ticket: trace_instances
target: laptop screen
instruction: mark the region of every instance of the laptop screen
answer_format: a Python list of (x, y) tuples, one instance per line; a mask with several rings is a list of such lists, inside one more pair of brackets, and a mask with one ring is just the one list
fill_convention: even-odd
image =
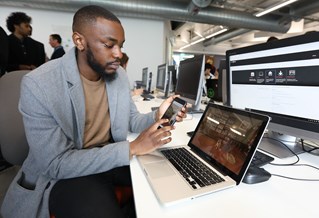
[(269, 117), (251, 112), (213, 104), (209, 104), (206, 109), (190, 141), (189, 146), (203, 158), (226, 174), (230, 176), (238, 182), (240, 182), (252, 158), (263, 135), (265, 129), (268, 123)]

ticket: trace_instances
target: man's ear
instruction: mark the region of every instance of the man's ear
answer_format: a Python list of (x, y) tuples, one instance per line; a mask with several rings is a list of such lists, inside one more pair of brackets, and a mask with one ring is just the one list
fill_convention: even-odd
[(83, 51), (85, 48), (85, 40), (84, 36), (77, 32), (73, 32), (72, 37), (73, 41), (75, 45), (79, 51)]

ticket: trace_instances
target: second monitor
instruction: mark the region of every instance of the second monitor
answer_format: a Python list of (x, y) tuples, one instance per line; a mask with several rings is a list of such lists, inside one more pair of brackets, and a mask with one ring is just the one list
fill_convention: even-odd
[(163, 95), (162, 98), (166, 98), (170, 95), (168, 94), (174, 90), (174, 76), (175, 78), (175, 83), (176, 81), (176, 70), (174, 65), (173, 65), (162, 64), (158, 66), (157, 74), (156, 89), (159, 91), (164, 93), (164, 97)]

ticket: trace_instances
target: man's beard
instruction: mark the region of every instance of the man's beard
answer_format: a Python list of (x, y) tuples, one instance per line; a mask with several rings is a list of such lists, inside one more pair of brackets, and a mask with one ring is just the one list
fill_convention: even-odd
[(88, 63), (91, 68), (105, 81), (110, 81), (108, 82), (115, 80), (117, 76), (117, 72), (110, 73), (106, 72), (104, 66), (101, 65), (96, 62), (93, 54), (91, 50), (88, 45), (86, 54)]

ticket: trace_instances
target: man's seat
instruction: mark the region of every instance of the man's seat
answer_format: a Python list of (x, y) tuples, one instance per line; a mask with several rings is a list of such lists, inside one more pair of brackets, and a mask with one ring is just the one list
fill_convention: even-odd
[[(0, 78), (0, 141), (1, 151), (4, 159), (11, 164), (21, 166), (23, 162), (27, 156), (29, 149), (25, 134), (23, 122), (22, 117), (18, 109), (18, 104), (20, 96), (20, 86), (22, 77), (30, 71), (13, 71), (6, 74)], [(127, 197), (132, 195), (132, 189), (129, 187), (116, 187), (115, 191), (117, 197), (120, 204), (124, 204)], [(6, 193), (8, 187), (4, 188)], [(4, 192), (2, 196), (6, 195)], [(50, 217), (54, 217), (53, 215)]]

